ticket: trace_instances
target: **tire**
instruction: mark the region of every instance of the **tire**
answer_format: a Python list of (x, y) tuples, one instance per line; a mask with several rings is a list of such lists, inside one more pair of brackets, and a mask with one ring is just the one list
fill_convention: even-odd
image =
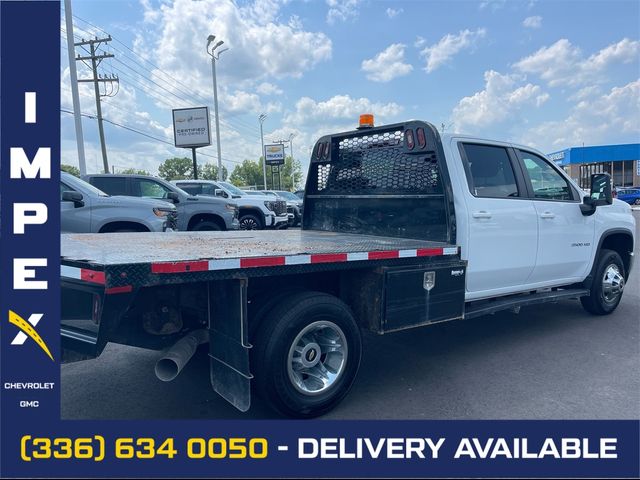
[(192, 229), (192, 231), (219, 231), (223, 230), (221, 228), (216, 222), (207, 220), (205, 220), (198, 222)]
[[(360, 332), (348, 306), (336, 297), (320, 292), (300, 292), (292, 295), (269, 312), (259, 326), (254, 339), (252, 353), (252, 366), (255, 378), (256, 393), (278, 412), (286, 416), (302, 418), (316, 417), (330, 411), (346, 396), (354, 381), (360, 364), (362, 346)], [(327, 383), (323, 386), (316, 375), (322, 375)]]
[(602, 249), (597, 257), (592, 286), (589, 296), (579, 298), (585, 310), (595, 315), (606, 315), (612, 313), (617, 307), (621, 300), (625, 283), (625, 274), (624, 265), (619, 254), (612, 250)]
[(239, 221), (240, 229), (245, 230), (259, 230), (264, 229), (261, 220), (256, 215), (252, 214), (245, 214), (240, 217)]
[(248, 306), (249, 328), (249, 336), (252, 342), (254, 340), (256, 332), (267, 314), (277, 306), (286, 301), (288, 297), (306, 291), (301, 287), (293, 287), (276, 290), (271, 290), (263, 293), (252, 299)]
[(636, 205), (640, 205), (640, 198), (639, 198), (635, 200), (634, 203)]

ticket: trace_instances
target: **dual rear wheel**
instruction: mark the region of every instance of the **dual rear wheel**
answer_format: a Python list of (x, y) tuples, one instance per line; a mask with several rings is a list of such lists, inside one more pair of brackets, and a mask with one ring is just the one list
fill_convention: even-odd
[(316, 417), (332, 409), (346, 396), (354, 381), (360, 364), (362, 347), (360, 331), (348, 306), (336, 297), (322, 292), (299, 291), (287, 297), (264, 315), (253, 335), (252, 364), (255, 380), (256, 393), (274, 409), (284, 415), (302, 418)]

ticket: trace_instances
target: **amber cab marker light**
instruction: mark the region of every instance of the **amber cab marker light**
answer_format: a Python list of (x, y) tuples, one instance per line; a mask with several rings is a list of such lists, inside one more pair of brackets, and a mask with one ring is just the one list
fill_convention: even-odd
[(373, 128), (374, 126), (374, 115), (372, 114), (361, 114), (359, 118), (359, 124), (358, 129)]

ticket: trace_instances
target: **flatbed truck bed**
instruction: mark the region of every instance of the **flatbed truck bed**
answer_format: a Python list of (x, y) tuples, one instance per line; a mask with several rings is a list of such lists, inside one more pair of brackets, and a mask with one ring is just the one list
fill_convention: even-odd
[[(158, 350), (180, 350), (188, 343), (191, 355), (198, 343), (209, 341), (211, 381), (214, 390), (243, 412), (250, 407), (252, 370), (249, 364), (252, 337), (274, 308), (314, 292), (338, 300), (358, 318), (361, 326), (380, 334), (426, 324), (463, 318), (465, 262), (461, 261), (459, 248), (449, 243), (403, 238), (308, 230), (278, 231), (202, 232), (85, 234), (62, 234), (61, 257), (61, 279), (64, 305), (61, 331), (66, 361), (97, 357), (109, 341)], [(167, 358), (173, 355), (171, 351), (162, 358), (171, 368), (155, 373), (161, 378), (168, 378), (180, 371)]]
[(63, 281), (83, 280), (91, 283), (102, 284), (112, 292), (122, 291), (122, 287), (140, 287), (180, 281), (196, 281), (230, 277), (240, 273), (249, 277), (267, 274), (314, 270), (314, 266), (323, 269), (330, 267), (347, 268), (362, 266), (371, 262), (401, 263), (426, 257), (459, 257), (459, 247), (447, 243), (366, 235), (304, 230), (282, 231), (192, 232), (176, 232), (169, 235), (162, 233), (78, 234), (62, 234), (61, 257)]

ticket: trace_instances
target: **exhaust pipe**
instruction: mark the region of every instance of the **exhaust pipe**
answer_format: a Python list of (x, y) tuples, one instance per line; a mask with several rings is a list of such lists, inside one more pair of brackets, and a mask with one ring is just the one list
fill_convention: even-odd
[(192, 331), (176, 342), (176, 343), (163, 353), (162, 357), (156, 362), (155, 369), (155, 373), (158, 379), (162, 381), (167, 382), (174, 380), (193, 356), (198, 346), (208, 342), (209, 338), (209, 332), (205, 329), (201, 329)]

